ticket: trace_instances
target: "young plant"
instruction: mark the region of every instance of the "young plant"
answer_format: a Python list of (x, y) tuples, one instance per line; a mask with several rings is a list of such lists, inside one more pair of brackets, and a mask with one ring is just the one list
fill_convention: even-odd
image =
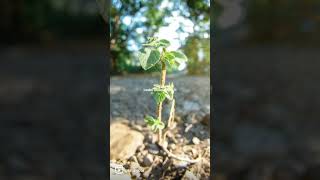
[[(173, 154), (167, 150), (166, 133), (173, 127), (171, 127), (174, 120), (175, 109), (174, 88), (174, 84), (172, 83), (166, 84), (166, 73), (167, 67), (176, 67), (180, 64), (187, 61), (187, 57), (183, 53), (179, 51), (168, 51), (167, 49), (170, 45), (169, 41), (165, 39), (152, 38), (148, 38), (147, 43), (143, 44), (143, 48), (139, 51), (138, 56), (141, 65), (144, 70), (147, 70), (153, 67), (159, 67), (161, 70), (160, 80), (159, 84), (155, 84), (152, 90), (152, 94), (157, 104), (157, 108), (156, 117), (146, 116), (145, 121), (147, 125), (151, 127), (154, 132), (158, 132), (158, 137), (157, 142), (159, 146), (163, 148), (168, 155), (177, 159), (186, 161), (191, 162), (196, 162), (200, 159), (195, 160), (191, 160), (179, 157)], [(167, 121), (166, 125), (162, 119), (162, 113), (163, 103), (166, 99), (171, 101), (170, 115)], [(164, 128), (166, 130), (164, 134), (163, 132)]]

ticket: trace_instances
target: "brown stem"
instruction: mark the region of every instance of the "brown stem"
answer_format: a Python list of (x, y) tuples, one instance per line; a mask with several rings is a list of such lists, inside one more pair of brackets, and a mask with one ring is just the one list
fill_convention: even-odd
[[(165, 62), (161, 60), (160, 58), (162, 67), (160, 81), (160, 85), (162, 88), (165, 84), (166, 74), (166, 66)], [(162, 113), (162, 103), (161, 101), (158, 105), (157, 110), (157, 115), (159, 120), (161, 121)], [(163, 130), (159, 129), (158, 134), (158, 141), (160, 145), (162, 142), (162, 131)]]

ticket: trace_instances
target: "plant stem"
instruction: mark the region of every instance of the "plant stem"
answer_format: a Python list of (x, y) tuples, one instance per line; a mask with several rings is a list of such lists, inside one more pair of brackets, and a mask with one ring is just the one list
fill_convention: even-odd
[[(160, 87), (163, 87), (165, 85), (166, 73), (166, 66), (165, 62), (161, 60), (161, 65), (162, 67), (161, 72), (160, 83)], [(162, 118), (162, 103), (161, 101), (158, 105), (157, 110), (157, 115), (159, 120), (161, 121), (162, 120), (161, 116)], [(160, 145), (162, 142), (162, 131), (163, 130), (159, 129), (158, 134), (158, 141)], [(164, 51), (165, 53), (165, 48)]]

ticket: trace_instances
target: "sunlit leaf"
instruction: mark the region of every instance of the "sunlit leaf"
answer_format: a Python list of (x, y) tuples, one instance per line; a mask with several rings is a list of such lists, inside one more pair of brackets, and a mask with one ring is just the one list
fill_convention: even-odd
[(175, 56), (175, 60), (179, 63), (186, 62), (188, 59), (185, 54), (179, 51), (171, 51), (171, 53)]
[(157, 104), (159, 104), (164, 101), (166, 97), (166, 93), (163, 91), (154, 91), (153, 94), (152, 94), (155, 99)]
[(162, 47), (166, 48), (170, 46), (170, 42), (169, 41), (165, 39), (162, 39), (158, 41), (158, 47)]
[(158, 48), (162, 47), (166, 48), (170, 46), (170, 42), (168, 40), (164, 39), (160, 39), (160, 40), (156, 38), (149, 38), (147, 43), (143, 44), (144, 47), (149, 47)]
[(152, 116), (146, 116), (144, 120), (148, 126), (150, 126), (151, 129), (156, 132), (157, 130), (162, 129), (165, 127), (164, 123), (159, 120), (159, 119), (151, 117)]
[(157, 49), (149, 48), (145, 48), (139, 52), (138, 55), (139, 60), (141, 65), (144, 70), (146, 70), (154, 66), (160, 59), (160, 53)]

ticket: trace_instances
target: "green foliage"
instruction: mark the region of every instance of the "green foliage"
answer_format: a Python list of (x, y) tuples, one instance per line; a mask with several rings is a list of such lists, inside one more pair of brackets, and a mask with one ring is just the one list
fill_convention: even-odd
[(143, 44), (143, 49), (140, 50), (138, 54), (138, 58), (140, 62), (141, 67), (145, 70), (152, 68), (159, 70), (161, 70), (161, 61), (165, 62), (168, 66), (168, 67), (175, 68), (181, 63), (187, 61), (188, 59), (185, 54), (179, 51), (166, 51), (166, 48), (170, 46), (170, 42), (168, 40), (164, 39), (152, 38), (148, 38), (148, 39), (147, 43)]
[(158, 104), (162, 102), (167, 98), (169, 100), (173, 100), (174, 91), (174, 87), (173, 83), (168, 84), (170, 85), (166, 85), (162, 87), (159, 85), (154, 85), (153, 89), (152, 90), (152, 94), (155, 99), (157, 103)]
[(156, 38), (149, 38), (147, 43), (142, 45), (145, 47), (149, 47), (158, 48), (162, 48), (160, 47), (166, 48), (170, 46), (170, 42), (169, 41), (164, 39), (160, 39), (160, 40)]
[[(176, 65), (174, 64), (187, 61), (187, 57), (181, 52), (177, 51), (167, 51), (166, 48), (170, 46), (170, 42), (168, 40), (164, 39), (152, 38), (148, 38), (147, 43), (143, 44), (143, 49), (139, 53), (139, 58), (140, 64), (143, 69), (147, 70), (151, 68), (162, 69), (164, 72), (162, 70), (161, 75), (161, 83), (165, 79), (165, 75), (166, 67), (164, 63), (168, 64), (171, 66)], [(158, 106), (162, 108), (162, 102), (166, 99), (172, 101), (174, 98), (174, 86), (172, 82), (168, 85), (162, 84), (155, 84), (152, 90), (152, 94)], [(160, 111), (158, 119), (156, 119), (150, 116), (145, 117), (145, 122), (149, 125), (154, 132), (165, 127), (161, 120), (161, 113)]]
[(174, 56), (175, 61), (179, 63), (186, 62), (188, 59), (184, 53), (177, 51), (173, 51), (169, 52)]
[[(133, 66), (136, 67), (138, 62), (133, 57), (132, 49), (128, 49), (129, 42), (132, 41), (136, 42), (141, 43), (145, 40), (145, 36), (152, 36), (159, 28), (161, 26), (166, 24), (163, 20), (166, 15), (169, 14), (167, 11), (159, 11), (154, 7), (159, 7), (163, 0), (155, 0), (151, 1), (139, 0), (132, 1), (124, 0), (112, 0), (110, 11), (108, 20), (110, 21), (110, 44), (111, 66), (111, 74), (123, 73), (124, 69), (128, 70), (128, 68)], [(132, 22), (129, 25), (124, 23), (124, 18), (130, 18)], [(139, 29), (143, 29), (143, 33), (139, 33), (135, 30)], [(144, 20), (140, 17), (145, 17), (145, 20)], [(125, 62), (127, 63), (117, 63), (119, 62)], [(140, 68), (140, 72), (144, 69)]]
[[(169, 67), (173, 68), (177, 68), (178, 64), (183, 63), (181, 62), (185, 62), (189, 59), (182, 52), (178, 51), (166, 51), (166, 48), (170, 46), (170, 42), (169, 41), (165, 39), (149, 38), (147, 43), (143, 44), (143, 49), (139, 50), (138, 56), (140, 63), (141, 67), (145, 70), (147, 70), (153, 67), (155, 67), (160, 70), (158, 67), (162, 65), (159, 62), (160, 60), (165, 62)], [(160, 97), (161, 97), (161, 93), (158, 93)]]
[(141, 50), (138, 55), (139, 60), (141, 65), (144, 70), (146, 70), (152, 67), (157, 64), (157, 63), (160, 59), (160, 53), (157, 49), (150, 47), (149, 47)]
[(190, 36), (183, 48), (184, 51), (188, 57), (187, 67), (188, 73), (189, 74), (195, 75), (202, 74), (209, 74), (210, 70), (210, 40), (208, 37), (207, 39), (201, 38), (197, 36), (192, 36), (191, 38)]
[(144, 120), (148, 126), (150, 126), (153, 131), (155, 132), (160, 129), (163, 129), (165, 127), (164, 123), (159, 120), (159, 119), (151, 117), (152, 116), (146, 116)]

